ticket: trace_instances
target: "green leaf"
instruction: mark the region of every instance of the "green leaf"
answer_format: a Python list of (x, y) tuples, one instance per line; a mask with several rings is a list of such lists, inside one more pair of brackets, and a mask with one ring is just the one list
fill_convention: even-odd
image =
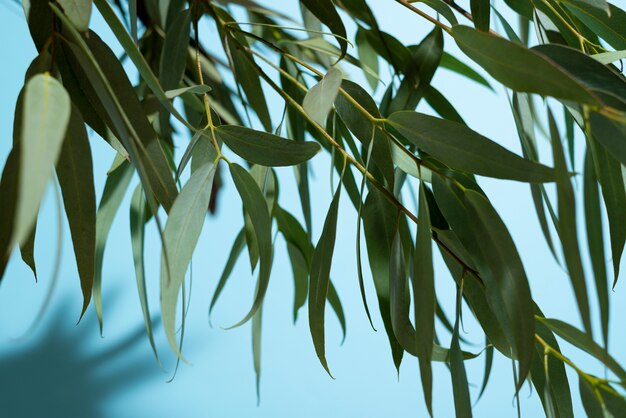
[(623, 166), (610, 155), (606, 148), (599, 144), (598, 145), (597, 137), (589, 139), (590, 149), (592, 153), (598, 179), (602, 187), (602, 193), (608, 217), (611, 249), (614, 272), (613, 288), (617, 282), (621, 259), (626, 241), (626, 213), (623, 209), (626, 205), (626, 193), (622, 171)]
[(36, 235), (37, 223), (35, 223), (32, 229), (27, 238), (20, 246), (20, 254), (22, 259), (26, 265), (30, 268), (34, 275), (37, 281), (37, 276), (36, 263), (34, 255), (34, 251), (35, 241)]
[(537, 319), (547, 326), (552, 331), (567, 342), (584, 351), (601, 362), (610, 370), (615, 374), (620, 381), (626, 382), (626, 372), (612, 356), (611, 356), (586, 333), (560, 320), (547, 318), (538, 317)]
[(85, 313), (91, 299), (95, 270), (96, 230), (96, 202), (94, 186), (93, 168), (90, 144), (82, 117), (79, 111), (73, 107), (64, 142), (56, 169), (57, 175), (63, 198), (64, 205), (71, 232), (73, 245), (83, 296), (83, 304), (81, 316)]
[(211, 314), (233, 270), (238, 259), (243, 251), (245, 244), (245, 238), (244, 231), (242, 228), (236, 237), (231, 249), (231, 251), (228, 257), (224, 268), (217, 285), (209, 307), (209, 321), (211, 321)]
[(554, 180), (554, 173), (551, 168), (524, 159), (509, 151), (503, 147), (461, 124), (454, 122), (415, 112), (397, 112), (388, 117), (388, 123), (412, 143), (424, 151), (453, 168), (485, 176), (531, 182), (545, 182)]
[(342, 304), (336, 289), (332, 282), (329, 279), (329, 283), (327, 297), (327, 301), (335, 313), (339, 322), (342, 332), (342, 339), (341, 344), (345, 343), (346, 333), (346, 323), (345, 314), (343, 310)]
[(217, 165), (215, 161), (206, 163), (195, 171), (176, 199), (169, 214), (163, 233), (163, 254), (161, 258), (161, 308), (164, 330), (170, 345), (177, 356), (181, 357), (176, 339), (176, 310), (180, 291), (184, 278), (202, 229), (210, 199), (213, 181)]
[(190, 31), (191, 15), (190, 10), (185, 10), (179, 14), (168, 29), (163, 44), (163, 48), (160, 57), (159, 78), (163, 89), (166, 90), (177, 88), (182, 78), (186, 67), (188, 55), (188, 48), (190, 40)]
[(252, 340), (253, 360), (255, 375), (255, 381), (257, 400), (257, 405), (260, 405), (260, 389), (261, 367), (261, 347), (262, 325), (263, 304), (262, 303), (258, 310), (254, 315), (252, 321)]
[(444, 68), (464, 76), (488, 88), (493, 91), (493, 89), (487, 80), (479, 73), (462, 61), (446, 52), (443, 52), (440, 64), (440, 68)]
[[(378, 77), (379, 71), (379, 64), (378, 55), (376, 51), (369, 42), (366, 33), (360, 27), (355, 36), (355, 44), (356, 42), (358, 56), (364, 67), (363, 71), (367, 81), (373, 91), (375, 91), (379, 81)], [(373, 74), (365, 70), (365, 68), (369, 68), (373, 73)]]
[(622, 50), (618, 51), (611, 51), (589, 55), (594, 59), (599, 62), (605, 65), (608, 65), (612, 63), (626, 58), (626, 50)]
[(626, 26), (626, 12), (612, 4), (609, 4), (608, 11), (602, 10), (589, 4), (583, 0), (567, 0), (566, 7), (571, 11), (586, 25), (595, 33), (601, 37), (616, 50), (622, 50), (626, 49), (626, 32), (624, 29)]
[(575, 198), (567, 167), (559, 133), (551, 111), (549, 111), (548, 116), (555, 169), (557, 177), (558, 219), (558, 229), (563, 249), (563, 253), (578, 306), (585, 329), (590, 333), (592, 329), (591, 325), (588, 299), (585, 276), (581, 260), (577, 234)]
[(303, 101), (302, 106), (308, 115), (317, 123), (322, 127), (326, 125), (326, 118), (331, 110), (340, 88), (342, 80), (342, 71), (335, 67), (331, 67), (320, 81), (308, 91)]
[(216, 135), (235, 153), (248, 161), (265, 166), (283, 166), (296, 165), (307, 161), (317, 154), (320, 149), (319, 143), (311, 142), (305, 142), (289, 140), (283, 138), (276, 135), (239, 126), (231, 125), (223, 125), (215, 129)]
[[(5, 204), (0, 205), (0, 284), (11, 255), (13, 229), (19, 179), (20, 147), (13, 147), (7, 158), (2, 174), (2, 178), (0, 181), (0, 198)], [(15, 123), (18, 123), (17, 118), (19, 110), (16, 113), (16, 119)], [(18, 102), (18, 110), (20, 107), (20, 102)]]
[(310, 11), (337, 36), (336, 39), (341, 49), (341, 54), (340, 59), (345, 56), (347, 49), (346, 30), (342, 21), (334, 5), (331, 0), (301, 0), (308, 10)]
[(253, 304), (250, 310), (243, 319), (234, 325), (227, 328), (233, 328), (243, 324), (253, 317), (262, 304), (269, 282), (272, 263), (272, 251), (271, 220), (267, 205), (263, 194), (253, 177), (242, 167), (236, 164), (230, 164), (229, 168), (233, 180), (241, 198), (245, 212), (249, 215), (254, 231), (258, 248), (260, 263), (259, 276), (257, 288)]
[[(433, 180), (434, 194), (438, 205), (465, 248), (469, 252), (484, 285), (486, 298), (498, 321), (515, 357), (519, 362), (519, 386), (523, 383), (531, 364), (534, 346), (534, 328), (533, 305), (528, 282), (521, 260), (514, 243), (504, 223), (485, 196), (471, 189), (461, 189), (453, 183), (434, 175)], [(509, 357), (511, 352), (502, 352)]]
[(449, 362), (452, 382), (454, 403), (455, 407), (456, 417), (463, 418), (471, 418), (472, 416), (470, 395), (468, 382), (459, 340), (459, 329), (461, 302), (462, 288), (459, 288), (457, 296), (457, 314), (451, 342)]
[(394, 364), (398, 370), (403, 354), (403, 350), (394, 334), (390, 315), (389, 262), (391, 255), (391, 248), (395, 233), (395, 227), (397, 223), (398, 211), (377, 189), (372, 188), (368, 194), (362, 209), (363, 224), (367, 248), (369, 263), (376, 291), (380, 313), (388, 337)]
[(604, 418), (605, 416), (602, 405), (600, 401), (596, 396), (592, 387), (588, 382), (586, 382), (583, 376), (579, 376), (579, 389), (582, 403), (587, 417), (592, 418)]
[(308, 303), (309, 309), (309, 326), (316, 353), (322, 365), (329, 375), (332, 377), (327, 362), (325, 354), (325, 307), (329, 289), (330, 279), (330, 272), (335, 244), (338, 212), (341, 190), (341, 183), (339, 183), (329, 208), (319, 240), (315, 248), (311, 262)]
[(424, 183), (422, 181), (419, 191), (419, 203), (418, 226), (413, 263), (412, 277), (414, 301), (417, 354), (419, 361), (421, 379), (427, 407), (432, 417), (432, 368), (429, 360), (432, 356), (432, 348), (435, 335), (435, 324), (434, 320), (436, 307), (436, 300), (431, 239), (431, 224)]
[(422, 40), (418, 46), (412, 49), (411, 56), (404, 70), (404, 76), (398, 89), (385, 112), (386, 114), (402, 110), (414, 110), (428, 89), (431, 81), (439, 64), (443, 50), (443, 31), (439, 28), (435, 28)]
[(149, 307), (146, 284), (144, 254), (145, 232), (145, 224), (149, 218), (147, 211), (145, 197), (143, 190), (139, 184), (133, 193), (130, 206), (130, 231), (137, 288), (147, 336), (157, 362), (159, 361), (158, 354), (153, 335), (153, 327)]
[(475, 27), (479, 30), (485, 32), (489, 32), (490, 20), (490, 10), (491, 8), (489, 0), (470, 0), (470, 9), (474, 22)]
[(92, 0), (58, 0), (59, 5), (61, 6), (65, 14), (78, 31), (84, 32), (88, 30), (92, 8)]
[(13, 236), (13, 243), (23, 243), (28, 237), (36, 221), (40, 203), (62, 146), (71, 111), (71, 105), (69, 97), (62, 85), (48, 73), (33, 76), (26, 84), (24, 94), (19, 178)]
[[(108, 174), (98, 208), (96, 218), (96, 239), (95, 268), (93, 288), (93, 297), (99, 324), (101, 335), (103, 330), (102, 301), (102, 276), (104, 253), (108, 236), (116, 214), (121, 204), (133, 174), (133, 167), (129, 162), (124, 162)], [(113, 165), (117, 164), (115, 159)]]
[(589, 253), (593, 269), (600, 313), (601, 327), (605, 347), (608, 347), (609, 302), (606, 266), (604, 246), (604, 237), (599, 193), (595, 167), (591, 150), (587, 148), (584, 171), (584, 201), (586, 228)]
[(460, 49), (473, 60), (482, 67), (495, 79), (514, 90), (522, 92), (535, 93), (560, 99), (578, 102), (583, 104), (598, 105), (598, 99), (583, 85), (565, 70), (540, 54), (522, 45), (491, 34), (477, 31), (469, 27), (459, 25), (453, 27), (451, 33)]
[(206, 85), (195, 85), (193, 86), (185, 87), (166, 91), (165, 94), (168, 99), (172, 99), (187, 93), (192, 94), (202, 94), (211, 91), (210, 87)]

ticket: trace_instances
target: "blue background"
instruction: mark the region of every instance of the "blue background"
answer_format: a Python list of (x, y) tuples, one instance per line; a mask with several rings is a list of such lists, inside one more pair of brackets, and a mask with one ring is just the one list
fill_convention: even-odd
[[(104, 338), (99, 338), (93, 305), (81, 323), (76, 325), (82, 301), (68, 228), (64, 220), (61, 275), (48, 311), (35, 330), (26, 334), (46, 296), (56, 255), (57, 217), (53, 189), (49, 188), (40, 212), (36, 250), (39, 284), (15, 252), (0, 288), (0, 408), (7, 416), (58, 417), (201, 417), (354, 417), (426, 416), (416, 359), (407, 355), (397, 376), (378, 314), (374, 319), (379, 332), (373, 332), (366, 319), (357, 285), (355, 258), (356, 215), (347, 198), (342, 200), (332, 277), (344, 305), (348, 326), (347, 340), (341, 347), (341, 331), (331, 310), (327, 318), (327, 358), (336, 381), (329, 378), (317, 361), (309, 334), (305, 307), (294, 326), (292, 319), (293, 282), (284, 244), (278, 239), (273, 270), (263, 315), (261, 402), (257, 407), (252, 359), (250, 323), (228, 332), (219, 328), (239, 321), (251, 304), (255, 282), (244, 254), (213, 314), (213, 328), (208, 325), (207, 308), (234, 238), (242, 224), (239, 199), (229, 179), (222, 190), (217, 216), (207, 218), (193, 262), (193, 287), (183, 352), (191, 365), (182, 364), (174, 381), (167, 384), (176, 363), (160, 330), (156, 334), (163, 369), (156, 364), (145, 335), (135, 283), (130, 243), (128, 213), (130, 192), (118, 213), (106, 251), (104, 273)], [(479, 179), (512, 233), (528, 272), (533, 296), (546, 315), (580, 324), (568, 278), (551, 255), (538, 227), (527, 184)], [(10, 150), (14, 107), (27, 67), (36, 54), (20, 6), (5, 0), (0, 7), (0, 161), (4, 161)], [(496, 93), (441, 68), (433, 82), (454, 104), (471, 127), (516, 152), (521, 152), (505, 92), (496, 82)], [(497, 354), (492, 377), (482, 400), (475, 405), (476, 417), (515, 416), (514, 391), (511, 362)], [(408, 44), (418, 43), (430, 29), (430, 24), (393, 2), (370, 2), (384, 29)], [(328, 156), (320, 154), (314, 160), (313, 204), (314, 232), (318, 235), (331, 198)], [(621, 320), (626, 313), (624, 285), (620, 283), (612, 295), (610, 352), (622, 363), (626, 363), (625, 337)], [(443, 364), (435, 364), (434, 413), (441, 418), (454, 416), (449, 372)], [(152, 224), (148, 229), (146, 260), (152, 313), (158, 315), (158, 289), (159, 241)], [(95, 168), (97, 197), (102, 191), (106, 172), (114, 154), (105, 142), (93, 135), (91, 142)], [(454, 313), (454, 285), (437, 252), (435, 264), (438, 295), (449, 317)], [(281, 178), (281, 205), (300, 214), (291, 168), (277, 169)], [(523, 416), (543, 416), (538, 396), (526, 384), (520, 394)], [(482, 350), (481, 331), (466, 308), (464, 331), (472, 352)], [(483, 356), (466, 363), (473, 400), (482, 382)], [(602, 366), (563, 343), (562, 350), (589, 372), (604, 376)], [(121, 49), (96, 12), (91, 25), (119, 54)], [(279, 0), (271, 5), (287, 13), (297, 14), (296, 1)], [(377, 312), (376, 300), (369, 274), (365, 286), (372, 311)], [(450, 38), (446, 36), (446, 51), (466, 61)], [(544, 162), (551, 163), (547, 140), (540, 146)], [(283, 105), (272, 95), (275, 124)], [(364, 81), (360, 73), (347, 65), (343, 70), (358, 81)], [(205, 45), (218, 41), (208, 27), (204, 32)], [(573, 391), (577, 393), (577, 378), (568, 370)], [(577, 149), (577, 169), (582, 168), (581, 147)], [(575, 410), (584, 415), (575, 394)], [(595, 299), (595, 288), (589, 287), (590, 298)], [(450, 335), (440, 331), (446, 345)], [(132, 78), (137, 74), (127, 66)]]

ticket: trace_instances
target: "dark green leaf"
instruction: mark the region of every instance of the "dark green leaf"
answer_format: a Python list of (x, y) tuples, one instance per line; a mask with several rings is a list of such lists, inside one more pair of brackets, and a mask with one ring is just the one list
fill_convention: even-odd
[(398, 215), (397, 209), (376, 189), (372, 187), (365, 201), (362, 212), (364, 230), (370, 267), (376, 291), (380, 312), (389, 341), (394, 363), (398, 369), (404, 352), (393, 332), (390, 313), (389, 264), (392, 243), (394, 238)]
[(325, 307), (328, 294), (330, 279), (330, 272), (335, 244), (338, 212), (341, 190), (341, 182), (335, 193), (328, 212), (320, 238), (315, 248), (311, 263), (308, 304), (309, 308), (309, 325), (316, 353), (324, 369), (332, 376), (329, 370), (325, 354)]
[(423, 182), (421, 182), (419, 192), (419, 205), (418, 226), (413, 263), (412, 277), (414, 301), (417, 354), (419, 361), (421, 378), (424, 394), (429, 412), (432, 417), (432, 368), (429, 360), (432, 356), (432, 345), (435, 334), (435, 325), (434, 321), (436, 302), (431, 240), (431, 228), (430, 217)]
[(446, 52), (444, 52), (441, 59), (440, 66), (441, 68), (445, 68), (451, 71), (455, 72), (468, 78), (488, 88), (493, 91), (493, 89), (487, 80), (480, 74), (472, 68), (457, 58), (453, 56)]
[(236, 237), (232, 247), (225, 266), (211, 301), (209, 309), (209, 322), (211, 319), (211, 314), (215, 305), (221, 294), (221, 293), (225, 286), (227, 281), (232, 273), (233, 269), (245, 246), (245, 239), (244, 230), (242, 229)]
[(586, 228), (590, 259), (592, 264), (599, 307), (600, 311), (601, 327), (605, 347), (608, 347), (609, 300), (604, 243), (604, 237), (597, 177), (596, 176), (596, 170), (590, 148), (586, 154), (584, 172), (584, 200)]
[(340, 60), (346, 53), (347, 49), (346, 30), (342, 21), (334, 5), (331, 0), (301, 0), (302, 3), (325, 25), (337, 36), (336, 39), (341, 49), (341, 53)]
[(450, 360), (450, 369), (452, 381), (454, 403), (455, 407), (456, 417), (461, 418), (471, 418), (472, 416), (470, 395), (468, 382), (459, 341), (459, 327), (461, 303), (461, 298), (462, 290), (459, 288), (457, 298), (457, 317), (455, 322), (454, 331), (451, 342), (449, 362)]
[(81, 317), (85, 312), (91, 299), (95, 270), (96, 230), (96, 202), (94, 186), (93, 168), (90, 144), (82, 117), (79, 111), (73, 107), (64, 142), (56, 169), (57, 175), (61, 189), (65, 210), (69, 223), (83, 296), (83, 305), (81, 313)]
[(581, 260), (577, 234), (575, 198), (566, 163), (560, 136), (553, 115), (549, 112), (549, 122), (554, 162), (557, 179), (557, 184), (559, 235), (563, 249), (563, 253), (583, 323), (587, 332), (591, 333), (591, 325), (588, 299), (585, 276)]
[(188, 9), (179, 14), (168, 29), (164, 40), (162, 52), (160, 56), (159, 78), (163, 89), (169, 90), (177, 88), (183, 76), (187, 61), (190, 30), (191, 14)]
[(488, 32), (490, 24), (490, 10), (491, 8), (489, 0), (470, 0), (470, 9), (472, 16), (474, 20), (474, 24), (477, 29), (484, 32)]
[(145, 224), (148, 219), (145, 197), (142, 188), (138, 184), (132, 196), (130, 208), (130, 230), (137, 287), (147, 336), (151, 347), (158, 363), (158, 355), (153, 335), (153, 327), (149, 307), (146, 285), (144, 255), (145, 231)]
[(620, 381), (626, 381), (626, 372), (613, 357), (612, 357), (586, 333), (562, 321), (556, 319), (542, 318), (537, 318), (557, 335), (576, 347), (586, 352), (600, 361), (617, 376)]
[(217, 136), (231, 149), (237, 154), (248, 161), (265, 166), (281, 166), (296, 165), (305, 162), (315, 156), (320, 149), (319, 143), (311, 142), (305, 142), (288, 140), (272, 134), (239, 126), (229, 125), (224, 125), (219, 127), (215, 131)]
[(459, 25), (452, 28), (452, 34), (461, 50), (482, 67), (493, 77), (497, 80), (516, 91), (533, 93), (581, 103), (595, 105), (599, 104), (598, 99), (583, 85), (565, 70), (536, 52), (524, 46), (490, 34), (477, 31), (469, 27)]
[(254, 231), (258, 248), (260, 263), (259, 278), (256, 292), (253, 304), (250, 310), (242, 320), (229, 328), (237, 327), (251, 319), (260, 307), (263, 301), (269, 282), (272, 263), (272, 253), (271, 220), (267, 205), (263, 194), (253, 177), (242, 167), (236, 164), (229, 165), (231, 175), (242, 201), (245, 212), (249, 215)]
[(612, 4), (609, 4), (608, 13), (604, 10), (594, 7), (583, 0), (568, 0), (566, 4), (567, 8), (573, 12), (580, 20), (606, 41), (614, 48), (618, 50), (622, 50), (626, 49), (626, 31), (623, 29), (626, 28), (626, 12)]
[(458, 123), (415, 112), (397, 112), (389, 117), (388, 121), (390, 125), (401, 133), (406, 139), (434, 157), (453, 168), (485, 176), (531, 182), (545, 182), (554, 180), (554, 172), (551, 168), (526, 160), (507, 150), (501, 146), (463, 125)]

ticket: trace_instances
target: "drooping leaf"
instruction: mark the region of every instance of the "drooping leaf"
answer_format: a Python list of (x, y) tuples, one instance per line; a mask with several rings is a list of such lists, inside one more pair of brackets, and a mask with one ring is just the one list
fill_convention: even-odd
[(307, 161), (317, 154), (320, 149), (319, 143), (311, 142), (305, 142), (288, 140), (272, 134), (247, 128), (241, 126), (227, 125), (218, 127), (215, 131), (217, 136), (232, 150), (237, 154), (248, 161), (265, 166), (281, 166), (296, 165)]
[(489, 0), (470, 0), (470, 10), (474, 20), (474, 24), (477, 29), (484, 32), (488, 32), (490, 24), (490, 14), (491, 6)]
[(91, 15), (92, 5), (92, 0), (58, 0), (59, 4), (68, 18), (76, 28), (77, 30), (84, 32), (88, 30)]
[(417, 354), (419, 361), (421, 380), (428, 410), (432, 417), (432, 368), (429, 360), (432, 356), (432, 345), (435, 334), (435, 325), (434, 321), (436, 305), (436, 301), (431, 240), (431, 224), (424, 183), (422, 181), (419, 192), (419, 205), (418, 226), (413, 263), (412, 277), (414, 301)]
[(145, 224), (148, 218), (145, 198), (142, 187), (138, 185), (133, 193), (130, 206), (130, 231), (136, 280), (138, 293), (147, 336), (151, 347), (158, 363), (159, 359), (153, 335), (153, 326), (149, 307), (146, 284), (144, 255), (145, 233)]
[(260, 264), (258, 284), (253, 304), (250, 310), (242, 320), (229, 328), (237, 327), (250, 320), (260, 307), (263, 301), (269, 282), (272, 263), (272, 253), (271, 220), (267, 205), (263, 194), (253, 177), (242, 167), (236, 164), (231, 164), (229, 167), (232, 178), (241, 198), (245, 211), (249, 216), (253, 227), (259, 254)]
[(441, 67), (457, 73), (466, 77), (488, 88), (493, 91), (493, 89), (489, 83), (482, 75), (462, 61), (446, 52), (444, 52), (441, 59), (440, 66)]
[(316, 353), (322, 365), (327, 372), (332, 378), (327, 362), (325, 352), (325, 309), (328, 293), (330, 281), (330, 272), (335, 244), (338, 212), (341, 190), (341, 182), (336, 191), (332, 201), (318, 242), (313, 253), (310, 272), (309, 291), (308, 303), (309, 309), (309, 326)]
[(48, 73), (33, 76), (25, 86), (23, 108), (19, 180), (12, 243), (22, 243), (27, 239), (36, 220), (39, 209), (40, 202), (62, 146), (71, 111), (71, 106), (69, 96), (61, 84)]
[(588, 299), (585, 276), (581, 260), (577, 234), (575, 198), (566, 163), (560, 136), (551, 110), (548, 114), (555, 169), (557, 178), (557, 184), (559, 236), (563, 247), (563, 253), (578, 306), (585, 329), (591, 334), (591, 325)]
[(168, 341), (174, 352), (181, 357), (176, 337), (176, 311), (180, 290), (187, 270), (202, 229), (211, 194), (213, 179), (216, 169), (216, 162), (208, 162), (195, 171), (176, 199), (169, 214), (163, 233), (163, 254), (161, 260), (161, 274), (160, 278), (161, 298), (161, 310), (164, 330)]
[(370, 88), (374, 91), (378, 85), (378, 78), (376, 77), (379, 73), (379, 64), (378, 55), (376, 51), (369, 42), (366, 35), (362, 29), (359, 29), (355, 36), (355, 41), (357, 48), (359, 59), (363, 64), (366, 67), (372, 70), (373, 74), (367, 71), (363, 71)]
[(389, 264), (392, 243), (394, 238), (398, 214), (397, 210), (380, 192), (373, 188), (369, 193), (365, 201), (362, 212), (364, 230), (370, 267), (376, 291), (380, 312), (389, 341), (394, 364), (398, 369), (403, 355), (403, 350), (396, 338), (393, 331), (390, 313)]
[(452, 34), (461, 50), (482, 67), (494, 78), (514, 90), (522, 92), (535, 93), (560, 99), (573, 101), (585, 104), (595, 105), (599, 103), (597, 98), (577, 80), (564, 69), (532, 50), (522, 45), (488, 33), (480, 32), (466, 26), (459, 25), (452, 28)]
[(342, 21), (332, 1), (330, 0), (301, 0), (302, 3), (325, 25), (337, 36), (336, 39), (341, 49), (341, 53), (340, 60), (346, 54), (347, 50), (346, 30)]
[(330, 69), (318, 83), (309, 90), (304, 98), (302, 106), (308, 115), (321, 126), (325, 126), (328, 114), (331, 110), (340, 88), (342, 80), (342, 71), (336, 67), (331, 67)]
[(567, 0), (566, 7), (570, 10), (585, 24), (614, 48), (617, 50), (622, 50), (626, 49), (626, 34), (624, 30), (626, 26), (626, 12), (612, 4), (608, 4), (608, 12), (592, 5), (588, 2), (584, 0)]
[(202, 94), (211, 91), (210, 87), (206, 85), (193, 85), (195, 86), (184, 87), (176, 89), (166, 91), (165, 94), (168, 99), (172, 99), (179, 96), (183, 95), (187, 93), (192, 94)]
[(116, 214), (123, 199), (133, 174), (133, 168), (131, 164), (125, 161), (119, 165), (114, 159), (113, 166), (117, 165), (115, 169), (108, 174), (99, 204), (96, 216), (96, 236), (95, 269), (93, 287), (93, 297), (99, 324), (101, 335), (103, 330), (102, 289), (102, 274), (105, 248), (108, 236)]
[(458, 123), (415, 112), (396, 112), (388, 118), (389, 124), (413, 144), (453, 168), (485, 176), (531, 182), (545, 182), (554, 180), (554, 173), (551, 168), (526, 160), (507, 150), (503, 147), (479, 134), (465, 126)]
[(163, 89), (167, 91), (178, 87), (183, 75), (185, 69), (188, 52), (187, 48), (189, 43), (191, 16), (190, 10), (185, 10), (179, 14), (168, 29), (163, 44), (163, 49), (160, 58), (159, 78)]
[(77, 109), (73, 107), (65, 138), (56, 169), (58, 179), (62, 194), (66, 214), (69, 223), (83, 296), (83, 305), (81, 313), (81, 317), (85, 312), (91, 299), (95, 270), (96, 232), (96, 203), (91, 152), (89, 141), (82, 117)]
[(462, 354), (460, 347), (459, 336), (459, 329), (461, 302), (461, 288), (459, 288), (457, 298), (457, 311), (454, 331), (451, 342), (449, 362), (450, 362), (450, 368), (456, 417), (467, 418), (472, 418), (471, 404), (468, 381)]
[[(486, 299), (493, 310), (510, 346), (519, 362), (519, 384), (521, 385), (529, 370), (533, 353), (534, 335), (533, 305), (527, 277), (514, 243), (504, 223), (484, 195), (470, 189), (463, 189), (435, 175), (433, 181), (434, 194), (438, 205), (463, 245), (469, 252), (484, 284)], [(504, 351), (505, 356), (511, 354)]]
[(604, 364), (610, 370), (614, 373), (621, 382), (626, 381), (626, 372), (615, 359), (606, 352), (606, 350), (596, 343), (589, 334), (584, 332), (565, 322), (555, 319), (538, 317), (538, 319), (552, 331), (557, 335), (576, 347), (586, 352)]
[(585, 159), (584, 176), (584, 201), (586, 228), (589, 253), (593, 269), (596, 289), (600, 311), (601, 327), (605, 347), (608, 346), (609, 302), (608, 287), (604, 246), (604, 237), (597, 176), (596, 175), (596, 169), (591, 152), (588, 148)]
[(227, 281), (232, 273), (233, 269), (245, 246), (245, 239), (244, 230), (242, 229), (236, 237), (227, 260), (224, 268), (217, 285), (209, 307), (209, 322), (211, 319), (211, 314), (225, 286)]

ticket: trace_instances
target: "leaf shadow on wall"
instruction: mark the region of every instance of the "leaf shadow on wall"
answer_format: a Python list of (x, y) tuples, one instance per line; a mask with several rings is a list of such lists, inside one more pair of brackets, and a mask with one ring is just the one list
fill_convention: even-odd
[[(53, 311), (48, 312), (45, 318), (45, 329), (40, 330), (37, 337), (30, 337), (30, 341), (15, 343), (15, 348), (7, 352), (0, 352), (0, 408), (2, 416), (26, 418), (34, 417), (80, 417), (101, 418), (107, 415), (107, 406), (115, 397), (126, 393), (134, 387), (155, 377), (160, 372), (155, 360), (146, 351), (147, 342), (143, 325), (111, 343), (103, 344), (99, 338), (93, 338), (98, 326), (94, 314), (86, 315), (79, 326), (75, 326), (67, 313), (68, 299), (58, 298)], [(4, 349), (8, 345), (5, 340)]]

